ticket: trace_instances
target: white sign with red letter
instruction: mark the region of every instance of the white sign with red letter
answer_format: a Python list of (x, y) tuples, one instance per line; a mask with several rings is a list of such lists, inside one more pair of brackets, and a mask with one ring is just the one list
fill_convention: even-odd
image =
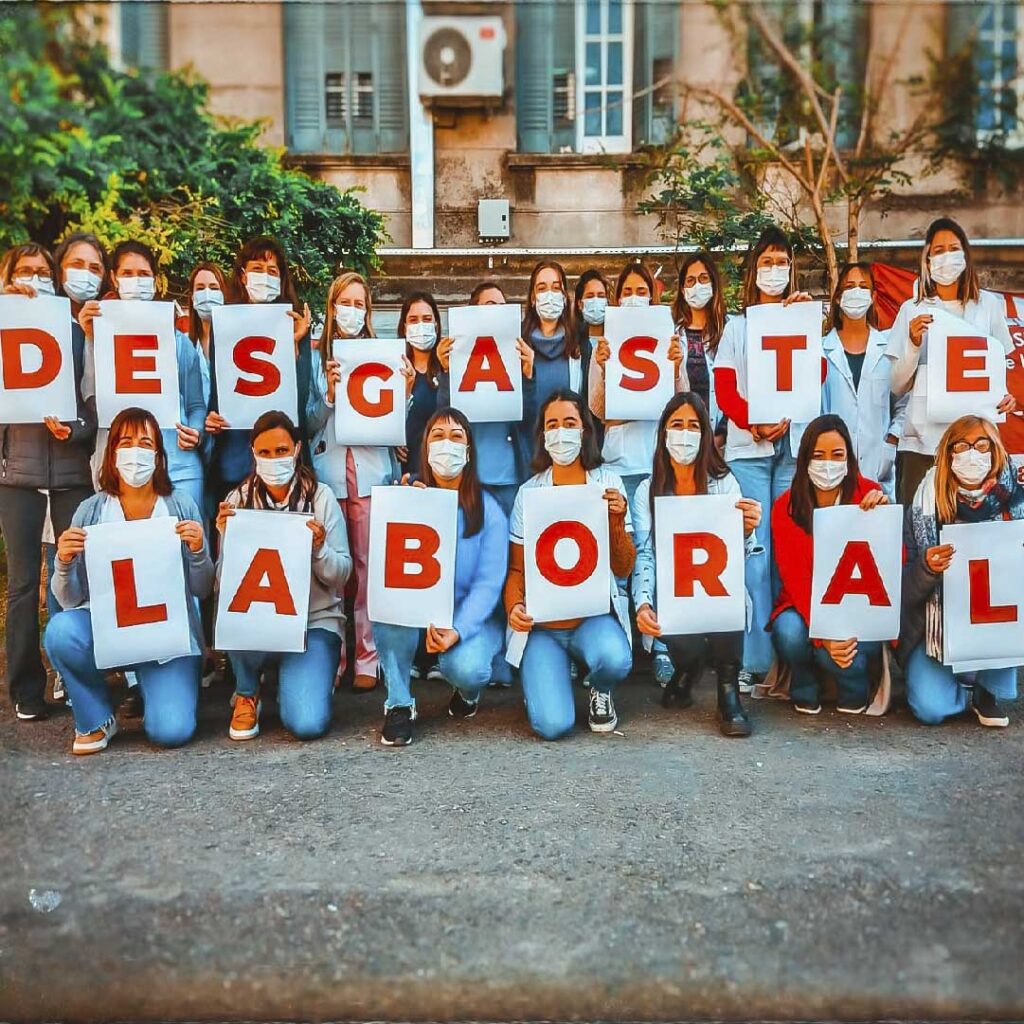
[(313, 533), (307, 524), (312, 517), (306, 514), (265, 510), (238, 509), (226, 521), (221, 558), (215, 636), (215, 648), (224, 651), (303, 652), (306, 647)]
[(787, 418), (797, 424), (808, 423), (820, 414), (822, 382), (822, 303), (807, 301), (784, 306), (780, 303), (755, 305), (746, 309), (747, 396), (750, 423), (775, 423)]
[(926, 398), (928, 419), (933, 423), (944, 424), (952, 423), (961, 416), (971, 414), (983, 416), (995, 422), (1004, 422), (1005, 414), (996, 413), (996, 408), (1007, 392), (1007, 355), (1001, 343), (965, 321), (939, 309), (929, 310), (933, 319), (927, 330)]
[(522, 419), (523, 411), (522, 367), (516, 345), (521, 332), (521, 307), (517, 304), (455, 307), (449, 309), (449, 333), (454, 342), (450, 355), (450, 404), (464, 413), (470, 422), (516, 422)]
[(608, 307), (606, 311), (605, 336), (609, 343), (610, 355), (605, 365), (605, 410), (607, 419), (636, 420), (657, 420), (667, 402), (675, 392), (675, 369), (668, 355), (672, 337), (675, 332), (669, 307), (656, 305), (648, 307)]
[(940, 544), (952, 544), (955, 550), (950, 566), (942, 576), (944, 662), (962, 670), (962, 663), (987, 662), (1016, 665), (1024, 665), (1024, 595), (1021, 590), (1021, 581), (1024, 577), (1024, 520), (1000, 521), (942, 526)]
[(234, 429), (250, 429), (261, 415), (269, 411), (282, 411), (296, 421), (298, 417), (296, 362), (292, 319), (287, 315), (291, 308), (288, 304), (234, 304), (214, 307), (212, 315), (218, 412)]
[(22, 423), (41, 423), (46, 416), (53, 416), (62, 421), (73, 421), (78, 417), (72, 344), (70, 302), (66, 297), (0, 295), (0, 422), (7, 424)]
[(814, 509), (813, 518), (814, 553), (809, 636), (813, 638), (836, 640), (889, 641), (899, 636), (902, 586), (902, 547), (903, 507), (898, 505), (882, 505), (866, 512), (855, 504)]
[(742, 513), (736, 506), (737, 495), (696, 495), (692, 496), (661, 496), (655, 498), (655, 543), (657, 578), (656, 613), (664, 634), (672, 635), (732, 631), (742, 631), (745, 627), (746, 610), (744, 537)]
[(400, 446), (406, 444), (406, 379), (401, 372), (406, 343), (400, 339), (334, 339), (333, 355), (340, 365), (341, 377), (335, 392), (335, 432), (339, 444), (350, 445)]
[(175, 531), (178, 519), (166, 516), (142, 520), (100, 524), (87, 527), (84, 556), (89, 588), (90, 612), (93, 634), (95, 664), (98, 670), (173, 659), (191, 654), (191, 645), (181, 540)]
[(445, 629), (453, 627), (454, 589), (458, 507), (458, 492), (446, 489), (396, 486), (372, 487), (368, 574), (368, 614), (371, 621), (420, 628), (432, 626)]
[(99, 428), (109, 427), (115, 415), (127, 407), (144, 408), (154, 415), (162, 429), (173, 429), (181, 417), (174, 322), (174, 304), (169, 302), (106, 300), (100, 303), (100, 315), (93, 320), (96, 407)]
[(610, 606), (610, 551), (608, 507), (600, 487), (583, 484), (523, 489), (525, 592), (527, 613), (539, 623), (608, 614)]

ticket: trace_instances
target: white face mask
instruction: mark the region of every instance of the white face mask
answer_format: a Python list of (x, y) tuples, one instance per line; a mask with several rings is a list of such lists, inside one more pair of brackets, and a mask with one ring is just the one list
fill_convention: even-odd
[(782, 295), (790, 284), (790, 266), (780, 266), (758, 267), (756, 277), (756, 283), (759, 290), (768, 296), (775, 297)]
[(297, 454), (278, 458), (262, 458), (256, 455), (255, 460), (256, 473), (267, 486), (282, 487), (288, 484), (294, 476), (296, 463)]
[(690, 287), (684, 288), (684, 298), (688, 306), (692, 309), (704, 309), (713, 296), (713, 285), (710, 283), (699, 283)]
[(335, 306), (335, 321), (340, 332), (345, 336), (354, 337), (361, 332), (365, 324), (366, 312), (363, 308), (352, 306), (340, 306)]
[(221, 290), (208, 287), (195, 288), (192, 297), (192, 307), (201, 319), (206, 321), (211, 319), (213, 307), (224, 305), (224, 295)]
[(434, 348), (437, 338), (437, 331), (435, 323), (421, 323), (406, 324), (405, 340), (416, 349), (422, 351), (428, 351)]
[(68, 268), (64, 274), (64, 290), (66, 294), (77, 302), (82, 303), (95, 299), (98, 294), (102, 281), (100, 277), (85, 268)]
[(951, 464), (952, 470), (958, 481), (969, 488), (975, 488), (982, 484), (991, 472), (992, 462), (992, 452), (981, 453), (972, 448), (965, 452), (953, 454)]
[(850, 319), (859, 320), (865, 317), (872, 304), (872, 295), (870, 289), (855, 287), (844, 290), (841, 294), (839, 303), (843, 314)]
[(651, 301), (650, 296), (638, 295), (623, 296), (620, 301), (620, 306), (625, 308), (638, 307), (646, 307), (650, 305)]
[(255, 303), (273, 302), (280, 294), (281, 286), (280, 277), (261, 272), (250, 272), (246, 271), (245, 287), (251, 301)]
[(468, 444), (449, 440), (437, 440), (429, 443), (428, 448), (428, 464), (435, 475), (442, 480), (452, 480), (460, 475), (468, 462)]
[(557, 321), (562, 314), (565, 304), (565, 297), (562, 292), (548, 291), (539, 294), (535, 301), (535, 308), (542, 321)]
[(584, 321), (588, 324), (593, 325), (599, 325), (604, 323), (607, 304), (607, 298), (603, 297), (592, 297), (583, 299), (582, 308)]
[(156, 450), (132, 446), (117, 449), (115, 455), (115, 463), (119, 476), (124, 484), (133, 488), (143, 487), (151, 480), (155, 472), (156, 464)]
[(667, 429), (665, 439), (665, 445), (672, 461), (682, 465), (690, 465), (695, 462), (701, 444), (701, 431), (685, 429)]
[(811, 459), (808, 464), (808, 475), (813, 485), (819, 490), (826, 491), (837, 488), (846, 478), (848, 471), (848, 465), (846, 460), (838, 461), (822, 459)]
[(578, 428), (557, 428), (545, 431), (544, 436), (544, 446), (554, 463), (561, 466), (571, 465), (579, 456), (582, 445), (582, 430)]
[(155, 279), (151, 277), (136, 276), (134, 277), (119, 277), (116, 282), (119, 298), (123, 300), (137, 300), (148, 301), (153, 299), (155, 294)]
[(47, 295), (51, 296), (55, 294), (54, 284), (51, 278), (42, 278), (37, 274), (30, 277), (19, 277), (13, 279), (13, 283), (33, 288), (37, 295)]
[(930, 275), (935, 282), (945, 286), (952, 285), (961, 277), (966, 268), (966, 258), (963, 250), (952, 250), (937, 255), (929, 257), (929, 263)]

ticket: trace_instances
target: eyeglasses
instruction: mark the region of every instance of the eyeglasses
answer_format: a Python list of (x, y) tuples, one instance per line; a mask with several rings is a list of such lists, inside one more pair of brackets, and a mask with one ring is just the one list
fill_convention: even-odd
[(952, 443), (951, 450), (953, 454), (963, 454), (973, 448), (976, 451), (983, 454), (992, 452), (992, 440), (986, 437), (982, 437), (972, 443), (965, 440), (962, 440)]

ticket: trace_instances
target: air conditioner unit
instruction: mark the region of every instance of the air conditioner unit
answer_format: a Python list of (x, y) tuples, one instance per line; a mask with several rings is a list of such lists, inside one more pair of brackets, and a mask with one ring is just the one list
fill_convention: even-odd
[(502, 18), (494, 16), (430, 16), (422, 19), (420, 33), (419, 93), (426, 103), (445, 105), (470, 105), (477, 102), (500, 101), (504, 91), (503, 54), (506, 42)]

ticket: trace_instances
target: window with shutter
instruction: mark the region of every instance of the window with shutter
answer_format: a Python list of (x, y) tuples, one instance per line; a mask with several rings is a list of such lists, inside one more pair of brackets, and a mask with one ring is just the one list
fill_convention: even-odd
[(633, 45), (633, 0), (576, 0), (576, 52), (577, 110), (582, 114), (577, 119), (577, 148), (582, 152), (629, 152), (632, 143)]
[(284, 12), (287, 142), (292, 151), (311, 153), (390, 153), (404, 151), (408, 145), (408, 128), (405, 56), (405, 7), (403, 3), (287, 3)]
[(676, 130), (678, 90), (675, 71), (678, 62), (679, 28), (679, 3), (675, 0), (637, 0), (634, 16), (634, 77), (636, 92), (633, 107), (633, 144), (638, 147), (646, 144), (659, 145), (669, 141)]
[(128, 0), (119, 4), (120, 17), (121, 63), (147, 71), (166, 71), (169, 65), (168, 4), (159, 0)]
[(516, 0), (516, 92), (518, 147), (520, 152), (549, 153), (573, 150), (576, 132), (575, 0), (551, 0), (547, 2), (532, 0)]
[(980, 141), (998, 140), (1009, 146), (1018, 147), (1024, 145), (1024, 6), (1016, 0), (997, 0), (975, 5), (973, 17), (975, 75), (978, 85), (975, 126)]

